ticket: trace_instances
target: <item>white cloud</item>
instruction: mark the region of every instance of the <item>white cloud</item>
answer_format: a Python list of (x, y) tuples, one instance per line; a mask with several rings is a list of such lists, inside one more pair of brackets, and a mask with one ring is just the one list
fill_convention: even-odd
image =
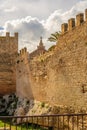
[(21, 20), (21, 18), (29, 16), (29, 15), (33, 17), (37, 17), (41, 20), (44, 19), (46, 20), (49, 15), (56, 10), (63, 9), (63, 12), (68, 9), (77, 2), (81, 0), (56, 0), (55, 1), (51, 0), (20, 0), (22, 1), (16, 0), (0, 0), (0, 25), (4, 25), (2, 24), (6, 22), (6, 21), (20, 18)]
[(54, 32), (59, 30), (60, 29), (60, 25), (62, 22), (63, 21), (61, 15), (61, 13), (62, 15), (61, 10), (56, 10), (55, 12), (50, 15), (46, 21), (46, 25), (45, 25), (48, 31)]
[(7, 12), (13, 12), (17, 9), (14, 5), (13, 7), (5, 9), (4, 11)]

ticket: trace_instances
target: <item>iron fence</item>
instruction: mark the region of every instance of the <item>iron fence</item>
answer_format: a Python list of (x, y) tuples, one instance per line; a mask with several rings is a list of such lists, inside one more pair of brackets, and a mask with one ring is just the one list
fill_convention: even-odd
[(45, 115), (29, 116), (0, 116), (0, 130), (87, 130), (87, 114), (57, 114), (55, 115)]

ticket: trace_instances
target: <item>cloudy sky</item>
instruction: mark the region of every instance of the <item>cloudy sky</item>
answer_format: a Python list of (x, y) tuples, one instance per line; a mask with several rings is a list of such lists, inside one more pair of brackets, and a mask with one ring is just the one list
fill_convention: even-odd
[(72, 17), (75, 17), (76, 14), (80, 12), (84, 12), (84, 11), (87, 7), (87, 0), (19, 0), (0, 0), (0, 34), (3, 35), (8, 31), (13, 35), (15, 31), (19, 33), (19, 49), (20, 49), (26, 46), (30, 52), (35, 49), (39, 41), (40, 36), (44, 37), (43, 38), (43, 41), (45, 45), (47, 48), (51, 46), (52, 43), (48, 43), (47, 39), (50, 35), (50, 34), (60, 30), (61, 25), (63, 22), (67, 22), (68, 19)]

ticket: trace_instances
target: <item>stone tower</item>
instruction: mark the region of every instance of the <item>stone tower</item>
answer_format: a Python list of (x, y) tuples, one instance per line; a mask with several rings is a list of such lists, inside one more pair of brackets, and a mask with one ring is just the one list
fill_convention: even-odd
[(15, 33), (14, 36), (10, 36), (9, 31), (8, 33), (7, 31), (6, 36), (1, 36), (0, 39), (0, 95), (2, 95), (12, 93), (16, 91), (16, 69), (15, 64), (16, 66), (15, 62), (16, 64), (16, 59), (18, 51), (18, 33)]

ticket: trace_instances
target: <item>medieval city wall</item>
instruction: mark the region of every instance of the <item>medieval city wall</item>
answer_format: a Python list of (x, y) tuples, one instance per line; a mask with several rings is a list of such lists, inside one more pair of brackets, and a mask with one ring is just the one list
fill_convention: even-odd
[[(55, 50), (51, 52), (47, 52), (41, 57), (42, 56), (35, 58), (34, 59), (30, 61), (28, 58), (29, 55), (25, 56), (27, 60), (27, 64), (25, 61), (26, 61), (23, 57), (24, 61), (21, 63), (20, 61), (18, 65), (17, 77), (17, 94), (21, 96), (27, 97), (30, 99), (35, 98), (33, 99), (39, 100), (44, 102), (48, 102), (52, 104), (62, 105), (71, 106), (78, 108), (85, 107), (87, 104), (87, 28), (86, 15), (87, 13), (85, 13), (85, 22), (83, 14), (77, 15), (76, 20), (76, 22), (72, 22), (67, 24), (62, 25), (62, 33), (59, 38), (56, 46)], [(19, 69), (21, 69), (21, 76), (19, 73)], [(20, 81), (18, 77), (18, 75), (20, 77)]]

